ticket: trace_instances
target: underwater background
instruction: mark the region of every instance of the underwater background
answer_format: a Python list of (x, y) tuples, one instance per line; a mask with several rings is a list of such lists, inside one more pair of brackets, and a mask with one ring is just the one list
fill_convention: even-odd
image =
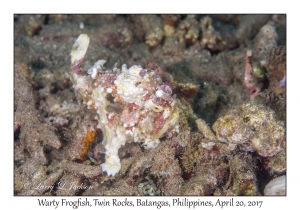
[[(285, 195), (286, 149), (286, 14), (231, 15), (222, 14), (214, 15), (174, 15), (56, 15), (28, 15), (14, 14), (14, 195), (274, 195)], [(143, 142), (129, 141), (118, 150), (118, 155), (121, 161), (121, 170), (114, 176), (108, 176), (99, 166), (105, 162), (106, 149), (103, 140), (103, 132), (98, 126), (97, 112), (84, 105), (82, 96), (74, 89), (75, 85), (70, 76), (71, 58), (70, 54), (75, 41), (80, 34), (87, 34), (91, 40), (81, 66), (81, 75), (87, 76), (87, 71), (97, 60), (104, 59), (108, 70), (121, 69), (124, 63), (128, 66), (139, 65), (146, 70), (156, 72), (164, 83), (172, 88), (172, 93), (180, 105), (178, 129), (163, 135), (157, 147), (149, 149), (144, 148)], [(109, 106), (103, 111), (123, 113), (123, 106)], [(155, 127), (165, 123), (164, 119), (157, 118)], [(274, 185), (278, 186), (276, 192), (270, 190)], [(114, 99), (106, 99), (112, 103)]]

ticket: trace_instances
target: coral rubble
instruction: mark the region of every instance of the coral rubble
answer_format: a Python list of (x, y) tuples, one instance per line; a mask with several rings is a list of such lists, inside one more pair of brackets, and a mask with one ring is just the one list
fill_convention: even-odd
[[(287, 79), (285, 38), (286, 15), (203, 15), (199, 14), (129, 15), (24, 15), (14, 14), (14, 61), (14, 188), (14, 195), (101, 195), (151, 196), (156, 195), (210, 195), (223, 196), (246, 195), (250, 196), (265, 195), (285, 195), (287, 166), (286, 159), (286, 95)], [(70, 48), (71, 52), (71, 70), (70, 65)]]
[(271, 157), (278, 154), (283, 148), (285, 140), (285, 130), (283, 122), (277, 120), (273, 111), (261, 104), (249, 103), (243, 105), (236, 109), (231, 110), (224, 116), (219, 118), (213, 125), (213, 129), (216, 133), (218, 140), (222, 142), (226, 142), (233, 148), (239, 145), (244, 148), (245, 151), (257, 151), (258, 154), (263, 157)]
[(35, 99), (32, 88), (28, 81), (29, 80), (28, 69), (25, 65), (19, 64), (15, 64), (15, 101), (16, 99), (15, 110), (16, 108), (14, 119), (16, 129), (18, 126), (21, 131), (19, 138), (20, 143), (22, 148), (30, 153), (31, 157), (45, 166), (49, 162), (45, 154), (43, 145), (48, 145), (53, 148), (58, 149), (62, 146), (60, 141), (54, 132), (49, 123), (45, 123), (39, 122), (39, 113), (35, 107)]

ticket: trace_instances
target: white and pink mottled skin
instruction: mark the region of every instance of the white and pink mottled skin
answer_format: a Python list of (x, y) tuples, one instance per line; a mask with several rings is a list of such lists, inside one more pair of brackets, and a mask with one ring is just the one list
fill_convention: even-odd
[(160, 143), (159, 139), (167, 133), (178, 131), (179, 111), (179, 102), (174, 95), (172, 97), (172, 91), (170, 87), (163, 83), (162, 79), (153, 71), (145, 69), (138, 65), (134, 65), (128, 69), (125, 63), (121, 69), (104, 70), (105, 60), (98, 60), (87, 72), (80, 67), (89, 44), (89, 37), (85, 34), (81, 34), (77, 39), (73, 46), (71, 54), (71, 76), (75, 90), (79, 93), (89, 109), (95, 109), (97, 112), (98, 127), (103, 131), (104, 137), (103, 143), (106, 150), (106, 162), (101, 165), (103, 171), (110, 175), (115, 176), (121, 168), (121, 163), (118, 154), (119, 148), (129, 142), (144, 142), (145, 148), (154, 148)]

